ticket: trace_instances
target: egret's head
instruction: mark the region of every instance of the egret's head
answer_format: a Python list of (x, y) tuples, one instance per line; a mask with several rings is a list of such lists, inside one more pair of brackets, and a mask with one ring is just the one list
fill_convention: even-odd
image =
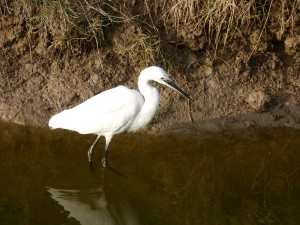
[(145, 79), (146, 82), (152, 80), (169, 87), (173, 89), (187, 97), (190, 98), (187, 93), (186, 93), (182, 90), (170, 79), (168, 75), (162, 68), (155, 66), (150, 66), (152, 67), (148, 67), (141, 72), (139, 80), (140, 79)]

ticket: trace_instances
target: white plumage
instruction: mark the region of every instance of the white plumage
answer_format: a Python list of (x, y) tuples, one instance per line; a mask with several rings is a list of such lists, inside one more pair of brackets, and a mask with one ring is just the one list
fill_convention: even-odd
[(76, 131), (82, 134), (87, 134), (92, 133), (96, 134), (115, 133), (119, 133), (127, 129), (139, 112), (144, 102), (142, 95), (138, 92), (132, 89), (130, 89), (124, 86), (120, 86), (110, 89), (92, 97), (83, 103), (71, 109), (62, 111), (62, 112), (52, 117), (49, 122), (49, 126), (53, 128), (62, 128)]
[(158, 90), (149, 84), (150, 79), (172, 88), (184, 95), (190, 97), (172, 82), (165, 71), (159, 67), (153, 66), (143, 70), (139, 76), (138, 85), (140, 92), (123, 86), (119, 86), (100, 93), (71, 109), (65, 110), (53, 116), (49, 121), (49, 126), (54, 129), (61, 128), (76, 131), (82, 134), (96, 134), (98, 135), (95, 141), (88, 151), (89, 162), (92, 163), (92, 151), (100, 136), (105, 136), (106, 140), (105, 150), (103, 155), (102, 162), (105, 167), (109, 167), (107, 159), (108, 145), (113, 135), (126, 131), (135, 131), (147, 125), (152, 119), (159, 106), (160, 96)]

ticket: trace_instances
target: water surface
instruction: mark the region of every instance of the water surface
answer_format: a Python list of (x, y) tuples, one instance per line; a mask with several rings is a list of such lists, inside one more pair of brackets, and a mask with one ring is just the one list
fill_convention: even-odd
[(104, 146), (104, 140), (100, 141), (95, 149), (93, 170), (89, 169), (87, 161), (87, 150), (96, 136), (90, 135), (80, 135), (73, 132), (24, 127), (0, 122), (0, 224), (84, 224), (106, 224), (151, 224), (155, 225), (214, 224), (300, 224), (300, 131), (292, 129), (266, 129), (242, 131), (234, 131), (217, 134), (180, 134), (166, 135), (124, 134), (114, 137), (110, 145), (109, 162), (126, 177), (119, 176), (112, 172), (103, 170), (101, 166), (101, 158)]

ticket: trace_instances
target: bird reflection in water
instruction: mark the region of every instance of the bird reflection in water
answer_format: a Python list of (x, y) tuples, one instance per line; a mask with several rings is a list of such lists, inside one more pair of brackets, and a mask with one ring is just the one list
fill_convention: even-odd
[(70, 212), (69, 216), (75, 219), (82, 225), (98, 225), (102, 224), (107, 225), (136, 225), (140, 224), (138, 220), (138, 216), (136, 212), (130, 204), (125, 200), (120, 201), (115, 203), (108, 203), (104, 192), (103, 185), (98, 189), (81, 190), (59, 189), (47, 187), (47, 191), (51, 194), (51, 198), (55, 200), (60, 205), (64, 208), (64, 210)]

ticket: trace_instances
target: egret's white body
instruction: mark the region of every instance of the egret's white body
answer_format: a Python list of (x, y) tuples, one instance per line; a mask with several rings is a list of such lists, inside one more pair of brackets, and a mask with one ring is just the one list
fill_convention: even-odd
[(89, 161), (91, 162), (92, 151), (100, 136), (104, 136), (106, 140), (105, 153), (102, 160), (104, 166), (108, 166), (107, 157), (108, 145), (113, 135), (126, 131), (135, 131), (147, 125), (153, 118), (158, 108), (160, 100), (160, 95), (158, 90), (149, 84), (149, 81), (153, 80), (170, 87), (174, 89), (188, 97), (188, 95), (175, 85), (170, 79), (165, 71), (159, 67), (153, 66), (143, 70), (139, 76), (138, 85), (140, 92), (123, 86), (119, 86), (100, 93), (71, 109), (63, 111), (53, 116), (49, 121), (49, 126), (54, 129), (61, 128), (76, 131), (82, 134), (94, 134), (98, 135), (97, 138), (89, 150)]

